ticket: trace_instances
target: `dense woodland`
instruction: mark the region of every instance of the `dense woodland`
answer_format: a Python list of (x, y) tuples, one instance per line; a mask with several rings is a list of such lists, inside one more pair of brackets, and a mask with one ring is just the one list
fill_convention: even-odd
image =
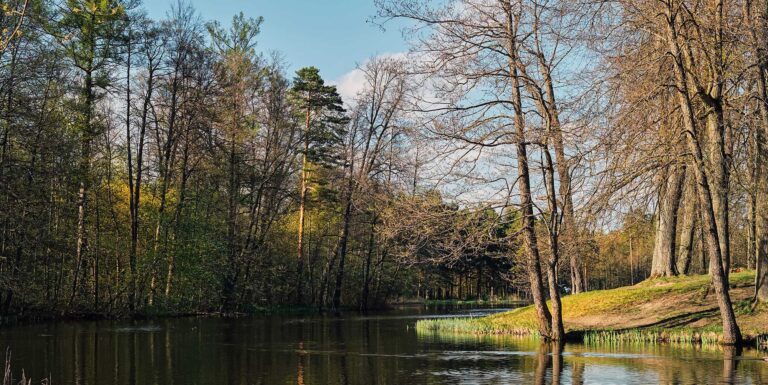
[(0, 314), (121, 315), (196, 312), (244, 313), (284, 306), (366, 309), (405, 299), (524, 298), (537, 304), (541, 335), (562, 339), (560, 295), (633, 284), (645, 279), (683, 274), (710, 274), (721, 312), (726, 343), (740, 340), (726, 281), (732, 269), (758, 269), (755, 299), (768, 301), (768, 2), (761, 0), (462, 0), (448, 1), (376, 0), (378, 12), (370, 21), (381, 28), (400, 28), (411, 49), (408, 53), (373, 57), (359, 65), (360, 93), (346, 101), (312, 63), (291, 74), (281, 53), (261, 52), (257, 44), (263, 20), (255, 15), (236, 15), (229, 24), (208, 22), (184, 1), (171, 5), (165, 18), (153, 21), (134, 0), (12, 0), (2, 2), (0, 49)]

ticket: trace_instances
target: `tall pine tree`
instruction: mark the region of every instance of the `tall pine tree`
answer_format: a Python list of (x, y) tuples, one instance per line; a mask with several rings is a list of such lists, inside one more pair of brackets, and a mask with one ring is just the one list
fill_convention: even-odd
[(291, 92), (292, 100), (298, 115), (303, 121), (302, 144), (301, 179), (299, 199), (297, 254), (297, 303), (303, 303), (303, 284), (305, 264), (304, 251), (304, 238), (305, 216), (307, 201), (307, 193), (312, 164), (325, 165), (337, 163), (339, 158), (339, 147), (348, 121), (342, 100), (337, 91), (335, 86), (327, 85), (320, 75), (317, 67), (306, 67), (297, 71)]

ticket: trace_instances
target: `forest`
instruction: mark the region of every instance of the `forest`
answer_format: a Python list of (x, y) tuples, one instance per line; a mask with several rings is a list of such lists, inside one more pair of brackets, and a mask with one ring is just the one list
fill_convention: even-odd
[(768, 2), (762, 0), (473, 0), (451, 1), (379, 0), (369, 23), (381, 29), (401, 27), (409, 52), (374, 56), (358, 65), (359, 93), (348, 99), (309, 62), (293, 72), (279, 52), (262, 52), (258, 44), (264, 18), (238, 13), (227, 23), (208, 21), (189, 2), (174, 2), (164, 19), (150, 19), (139, 0), (3, 0), (0, 45), (0, 315), (7, 317), (118, 317), (204, 313), (245, 314), (292, 307), (320, 310), (371, 309), (407, 301), (463, 299), (532, 301), (542, 337), (563, 339), (561, 296), (631, 285), (648, 279), (708, 273), (723, 326), (724, 343), (741, 340), (727, 281), (732, 272), (756, 270), (753, 302), (768, 302)]

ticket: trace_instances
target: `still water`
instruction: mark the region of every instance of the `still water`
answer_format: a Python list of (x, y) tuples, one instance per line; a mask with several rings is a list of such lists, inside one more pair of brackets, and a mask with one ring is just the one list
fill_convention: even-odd
[(349, 314), (341, 317), (325, 316), (270, 316), (228, 320), (216, 318), (191, 318), (113, 322), (66, 322), (0, 329), (0, 346), (12, 349), (14, 372), (18, 378), (22, 367), (37, 381), (47, 376), (54, 385), (133, 384), (201, 385), (208, 384), (577, 384), (768, 384), (768, 362), (759, 360), (760, 354), (753, 350), (736, 351), (732, 349), (658, 346), (611, 346), (589, 347), (578, 344), (566, 345), (560, 353), (547, 344), (511, 338), (446, 337), (417, 335), (413, 325), (420, 318), (454, 316), (477, 316), (502, 309), (426, 309), (422, 307), (409, 307), (371, 315)]

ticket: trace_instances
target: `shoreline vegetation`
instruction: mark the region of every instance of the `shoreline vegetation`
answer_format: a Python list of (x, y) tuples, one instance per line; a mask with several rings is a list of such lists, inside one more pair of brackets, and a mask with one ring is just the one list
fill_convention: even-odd
[[(42, 311), (6, 316), (0, 315), (0, 328), (26, 325), (44, 322), (78, 321), (121, 320), (138, 320), (195, 317), (213, 317), (232, 318), (254, 316), (285, 315), (304, 315), (334, 313), (334, 309), (325, 309), (312, 306), (273, 306), (269, 307), (255, 307), (243, 312), (227, 313), (212, 311), (176, 312), (159, 309), (146, 309), (142, 312), (131, 314), (85, 313), (70, 313), (64, 314)], [(498, 298), (492, 299), (434, 299), (413, 298), (404, 299), (364, 310), (354, 307), (341, 307), (338, 312), (371, 312), (382, 311), (402, 306), (422, 306), (426, 307), (443, 306), (524, 306), (530, 304), (530, 302), (513, 298), (505, 299)]]
[(507, 299), (496, 298), (492, 299), (435, 299), (421, 300), (413, 303), (423, 304), (427, 306), (448, 305), (457, 306), (474, 305), (472, 306), (491, 305), (495, 306), (502, 305), (507, 305), (522, 306), (529, 305), (531, 301), (528, 301), (512, 298)]
[[(715, 295), (711, 287), (709, 275), (693, 275), (646, 280), (635, 285), (606, 290), (599, 290), (562, 297), (563, 317), (567, 340), (588, 343), (675, 343), (720, 344), (723, 336)], [(474, 318), (425, 319), (417, 321), (416, 330), (421, 335), (435, 334), (444, 335), (485, 335), (531, 337), (538, 338), (537, 320), (534, 307), (530, 305), (506, 312)], [(754, 270), (730, 273), (730, 289), (738, 322), (743, 332), (743, 344), (755, 346), (764, 349), (768, 348), (768, 306), (761, 304), (754, 305), (752, 300), (755, 275)]]
[[(274, 307), (266, 307), (254, 308), (247, 311), (226, 313), (214, 311), (176, 312), (162, 310), (156, 311), (149, 309), (139, 313), (127, 314), (87, 313), (75, 313), (59, 314), (48, 312), (40, 312), (21, 315), (0, 316), (0, 328), (27, 325), (46, 322), (81, 321), (94, 321), (109, 320), (113, 321), (126, 320), (140, 320), (163, 319), (194, 317), (209, 317), (232, 318), (255, 316), (286, 315), (304, 315), (334, 313), (334, 309), (321, 309), (309, 306), (276, 306)], [(342, 307), (339, 312), (361, 311), (353, 307)], [(389, 306), (370, 308), (366, 311), (386, 310)]]

